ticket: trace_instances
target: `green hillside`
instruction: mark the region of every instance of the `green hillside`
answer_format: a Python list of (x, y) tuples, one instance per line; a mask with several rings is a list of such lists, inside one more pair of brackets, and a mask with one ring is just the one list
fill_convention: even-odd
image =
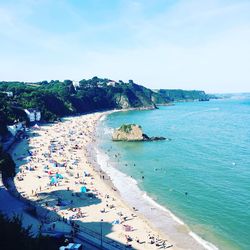
[[(13, 124), (15, 120), (27, 121), (27, 117), (24, 111), (27, 108), (36, 108), (40, 110), (42, 115), (42, 120), (46, 122), (54, 121), (61, 117), (69, 115), (74, 115), (103, 110), (134, 108), (155, 108), (155, 104), (166, 104), (173, 101), (190, 101), (197, 100), (201, 101), (210, 100), (204, 91), (198, 91), (172, 90), (162, 89), (155, 91), (149, 89), (135, 83), (131, 80), (127, 83), (120, 81), (116, 82), (112, 80), (104, 78), (93, 77), (92, 79), (84, 79), (76, 83), (70, 80), (61, 81), (57, 80), (28, 83), (20, 82), (0, 82), (0, 136), (4, 136), (7, 132), (6, 124)], [(12, 92), (13, 96), (8, 97), (6, 92)]]
[[(164, 101), (170, 102), (169, 101), (173, 102), (176, 101), (196, 101), (194, 100), (201, 101), (207, 101), (209, 100), (209, 96), (203, 91), (195, 90), (190, 90), (172, 89), (162, 89), (154, 91), (164, 99)], [(158, 103), (162, 103), (160, 102), (155, 102)]]
[[(43, 121), (53, 121), (62, 116), (73, 115), (100, 110), (121, 109), (128, 108), (155, 107), (153, 100), (153, 97), (157, 96), (161, 99), (161, 96), (146, 88), (134, 83), (131, 79), (127, 84), (121, 81), (115, 82), (108, 79), (93, 77), (92, 79), (86, 80), (82, 79), (76, 87), (71, 80), (65, 80), (62, 82), (55, 80), (49, 82), (45, 81), (35, 83), (13, 82), (0, 82), (0, 135), (6, 133), (6, 125), (11, 124), (16, 120), (26, 120), (26, 116), (23, 109), (28, 108), (37, 108), (41, 111)], [(5, 92), (12, 92), (14, 97), (8, 97)]]

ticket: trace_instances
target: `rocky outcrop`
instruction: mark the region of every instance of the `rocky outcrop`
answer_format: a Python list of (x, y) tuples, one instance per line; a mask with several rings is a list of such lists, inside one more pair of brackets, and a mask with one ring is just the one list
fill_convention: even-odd
[(127, 109), (131, 107), (131, 106), (128, 99), (125, 95), (116, 95), (115, 101), (117, 106), (123, 109)]
[(167, 138), (163, 137), (150, 137), (143, 133), (141, 126), (134, 124), (123, 124), (120, 128), (116, 129), (112, 135), (112, 140), (115, 141), (155, 141), (164, 140)]
[[(166, 140), (167, 138), (159, 136), (148, 137), (146, 134), (143, 134), (143, 141), (153, 141)], [(170, 140), (169, 138), (168, 140)]]
[(125, 124), (120, 127), (121, 128), (116, 129), (112, 136), (112, 140), (115, 141), (142, 141), (143, 139), (143, 135), (141, 127), (139, 125), (131, 124)]

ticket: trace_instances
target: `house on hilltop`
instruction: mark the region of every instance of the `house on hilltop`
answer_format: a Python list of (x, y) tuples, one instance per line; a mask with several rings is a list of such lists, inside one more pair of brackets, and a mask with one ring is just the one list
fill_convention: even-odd
[(75, 89), (76, 90), (79, 86), (80, 88), (80, 84), (79, 81), (73, 80), (72, 83)]
[(109, 80), (107, 84), (107, 86), (111, 86), (116, 87), (114, 86), (118, 85), (116, 81), (112, 80)]
[(14, 97), (13, 92), (9, 91), (1, 91), (1, 93), (5, 94), (9, 97), (13, 97), (13, 95)]

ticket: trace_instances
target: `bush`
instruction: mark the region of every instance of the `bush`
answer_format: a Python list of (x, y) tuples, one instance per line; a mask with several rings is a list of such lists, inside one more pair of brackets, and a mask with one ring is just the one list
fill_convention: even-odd
[(26, 229), (22, 227), (22, 218), (15, 215), (12, 219), (8, 218), (2, 214), (0, 214), (0, 249), (9, 250), (58, 250), (62, 244), (63, 246), (64, 238), (57, 239), (52, 237), (44, 236), (40, 235), (34, 238), (31, 231), (32, 226), (30, 226)]

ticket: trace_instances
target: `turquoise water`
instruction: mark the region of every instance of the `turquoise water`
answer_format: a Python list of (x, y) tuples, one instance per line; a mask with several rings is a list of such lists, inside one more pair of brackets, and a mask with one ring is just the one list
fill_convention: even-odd
[[(173, 106), (162, 107), (158, 110), (121, 112), (111, 114), (102, 123), (101, 129), (100, 146), (109, 156), (111, 160), (118, 169), (137, 180), (139, 187), (160, 204), (171, 210), (189, 226), (192, 230), (206, 240), (211, 242), (222, 249), (250, 249), (250, 100), (245, 99), (241, 100), (219, 100), (207, 102), (179, 103)], [(170, 141), (148, 142), (111, 142), (111, 128), (119, 127), (122, 123), (133, 123), (140, 124), (143, 128), (144, 132), (150, 136), (163, 136), (173, 139)]]

